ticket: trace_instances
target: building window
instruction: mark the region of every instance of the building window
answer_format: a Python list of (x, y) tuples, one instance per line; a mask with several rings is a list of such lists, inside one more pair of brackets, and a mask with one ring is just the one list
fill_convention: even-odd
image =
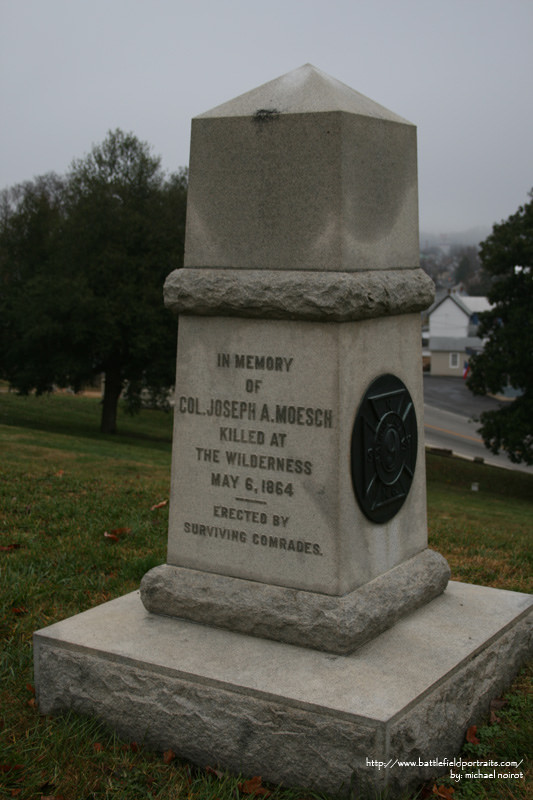
[(449, 365), (450, 369), (458, 369), (460, 365), (459, 353), (451, 352), (449, 355)]

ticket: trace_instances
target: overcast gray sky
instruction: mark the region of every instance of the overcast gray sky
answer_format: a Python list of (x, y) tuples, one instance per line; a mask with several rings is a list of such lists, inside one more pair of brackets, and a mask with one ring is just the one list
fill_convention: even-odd
[(418, 125), (420, 218), (423, 231), (446, 232), (491, 225), (511, 215), (526, 199), (533, 182), (533, 0), (187, 0), (0, 0), (0, 189), (50, 171), (65, 173), (73, 159), (83, 156), (117, 126), (149, 142), (169, 172), (188, 163), (190, 118), (308, 62)]

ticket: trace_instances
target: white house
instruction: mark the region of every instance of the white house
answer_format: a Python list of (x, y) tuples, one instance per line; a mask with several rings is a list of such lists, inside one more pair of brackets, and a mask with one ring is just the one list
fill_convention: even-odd
[(429, 348), (431, 356), (431, 374), (462, 376), (468, 364), (470, 355), (483, 349), (483, 341), (476, 335), (479, 322), (479, 313), (490, 309), (491, 305), (486, 297), (471, 297), (456, 290), (451, 290), (435, 302), (428, 312), (429, 334)]

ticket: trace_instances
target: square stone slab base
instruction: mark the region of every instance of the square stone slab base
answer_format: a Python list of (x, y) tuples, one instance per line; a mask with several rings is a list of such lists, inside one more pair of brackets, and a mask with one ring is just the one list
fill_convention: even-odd
[[(136, 591), (35, 633), (35, 680), (40, 710), (47, 715), (70, 710), (99, 717), (124, 737), (159, 750), (170, 749), (197, 764), (223, 767), (246, 776), (261, 775), (263, 780), (348, 796), (351, 787), (390, 788), (392, 794), (438, 774), (450, 772), (446, 764), (423, 766), (426, 761), (451, 759), (461, 748), (467, 727), (479, 719), (533, 651), (533, 598), (526, 595), (451, 581), (444, 594), (404, 618), (351, 655), (339, 656), (148, 613)], [(399, 766), (396, 760), (416, 761), (412, 767)]]

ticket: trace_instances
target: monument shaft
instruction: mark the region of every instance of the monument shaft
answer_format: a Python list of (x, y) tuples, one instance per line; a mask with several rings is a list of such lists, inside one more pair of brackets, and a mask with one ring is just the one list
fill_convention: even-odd
[[(269, 627), (261, 618), (262, 635), (346, 653), (394, 622), (397, 617), (443, 591), (450, 571), (435, 553), (428, 561), (423, 437), (416, 434), (423, 410), (419, 312), (431, 302), (434, 287), (418, 266), (416, 131), (413, 125), (308, 65), (193, 120), (185, 268), (170, 275), (165, 288), (166, 303), (180, 314), (171, 498), (167, 564), (146, 575), (141, 592), (147, 608), (247, 632), (259, 630), (258, 607), (267, 592), (277, 613)], [(370, 401), (360, 432), (354, 435), (354, 423), (368, 387), (386, 374), (397, 389)], [(331, 619), (328, 636), (308, 621), (318, 612)], [(382, 597), (397, 594), (394, 615)], [(232, 596), (245, 597), (236, 615)], [(292, 620), (298, 607), (301, 620), (298, 633)], [(284, 589), (294, 590), (292, 605)]]

